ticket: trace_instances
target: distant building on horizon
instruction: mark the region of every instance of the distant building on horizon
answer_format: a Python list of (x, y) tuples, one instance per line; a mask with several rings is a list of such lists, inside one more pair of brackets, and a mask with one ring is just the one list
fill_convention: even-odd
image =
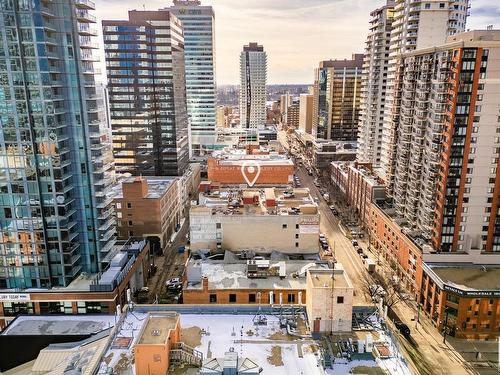
[(314, 95), (314, 101), (313, 106), (314, 110), (312, 131), (312, 135), (318, 139), (345, 141), (356, 141), (358, 130), (358, 123), (360, 107), (361, 81), (363, 58), (363, 54), (353, 54), (352, 59), (334, 60), (321, 61), (318, 68), (315, 69), (315, 79), (313, 91)]
[(301, 94), (299, 101), (299, 130), (310, 135), (312, 131), (313, 115), (313, 104), (314, 98), (313, 94)]
[(249, 43), (249, 45), (245, 45), (240, 55), (240, 94), (239, 98), (240, 114), (240, 123), (242, 127), (258, 129), (265, 126), (266, 122), (266, 92), (267, 70), (267, 55), (262, 45), (255, 43)]
[(158, 176), (169, 176), (182, 175), (188, 163), (189, 157), (188, 122), (186, 105), (183, 28), (180, 20), (170, 12), (165, 10), (153, 11), (141, 11), (133, 10), (128, 12), (129, 20), (106, 20), (102, 21), (108, 83), (110, 116), (113, 135), (113, 149), (117, 173), (129, 173), (133, 175)]
[(211, 150), (216, 142), (216, 69), (215, 46), (215, 15), (212, 6), (202, 6), (200, 0), (173, 0), (173, 5), (167, 9), (181, 20), (184, 32), (185, 73), (186, 85), (187, 109), (190, 125), (191, 150), (194, 155), (199, 155)]

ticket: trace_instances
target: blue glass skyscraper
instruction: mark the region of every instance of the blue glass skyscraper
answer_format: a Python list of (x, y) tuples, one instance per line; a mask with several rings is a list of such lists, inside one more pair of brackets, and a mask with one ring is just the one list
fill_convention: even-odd
[(174, 5), (168, 9), (181, 20), (184, 31), (187, 108), (190, 124), (190, 136), (193, 155), (203, 155), (206, 150), (212, 149), (215, 143), (216, 111), (216, 87), (215, 64), (215, 16), (212, 6), (202, 6), (200, 0), (173, 0)]
[(15, 1), (0, 1), (0, 268), (0, 289), (49, 288), (55, 286), (66, 286), (82, 272), (98, 272), (103, 259), (113, 246), (115, 230), (112, 200), (107, 194), (114, 178), (114, 169), (111, 151), (110, 134), (102, 107), (102, 94), (96, 86), (94, 62), (96, 61), (94, 37), (98, 34), (91, 25), (97, 21), (91, 13), (95, 4), (88, 0), (60, 0), (56, 2), (47, 0)]

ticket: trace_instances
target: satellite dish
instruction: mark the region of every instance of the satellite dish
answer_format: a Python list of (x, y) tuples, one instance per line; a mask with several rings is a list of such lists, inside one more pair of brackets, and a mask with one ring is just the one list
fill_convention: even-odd
[(58, 195), (56, 198), (57, 203), (59, 204), (63, 204), (65, 201), (65, 199), (63, 195)]

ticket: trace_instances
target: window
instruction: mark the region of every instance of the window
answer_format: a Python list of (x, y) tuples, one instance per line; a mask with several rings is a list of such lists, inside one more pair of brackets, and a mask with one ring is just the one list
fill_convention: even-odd
[(426, 3), (425, 5), (425, 9), (430, 9), (431, 4), (430, 3)]
[(299, 238), (299, 234), (295, 234), (295, 238), (298, 239)]
[(133, 226), (133, 221), (128, 221), (128, 226)]
[(256, 301), (256, 295), (255, 293), (251, 293), (248, 295), (248, 299), (249, 303), (255, 303)]
[(299, 224), (296, 224), (295, 228), (298, 229), (299, 229)]
[(229, 302), (232, 303), (236, 303), (236, 294), (229, 294)]
[(282, 229), (287, 229), (287, 224), (282, 224)]
[(337, 299), (337, 304), (343, 304), (344, 302), (344, 297), (342, 296), (338, 296)]
[(295, 242), (295, 247), (298, 248), (299, 247), (299, 243), (297, 242)]
[(130, 209), (132, 208), (132, 204), (130, 203), (131, 202), (127, 203), (127, 208)]
[(295, 303), (295, 294), (289, 293), (287, 297), (288, 304), (289, 303)]
[(134, 232), (132, 231), (127, 232), (129, 233), (129, 237), (133, 237), (134, 236)]
[(216, 223), (216, 229), (221, 229), (221, 223)]
[(217, 295), (215, 294), (210, 294), (210, 295), (209, 299), (210, 303), (216, 303), (217, 301)]

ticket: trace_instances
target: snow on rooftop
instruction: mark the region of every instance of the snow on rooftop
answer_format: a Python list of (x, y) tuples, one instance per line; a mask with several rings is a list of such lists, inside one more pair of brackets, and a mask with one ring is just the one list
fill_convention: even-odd
[(83, 335), (96, 333), (114, 326), (115, 322), (115, 315), (100, 315), (39, 315), (19, 316), (10, 323), (1, 335), (73, 335), (79, 334)]

